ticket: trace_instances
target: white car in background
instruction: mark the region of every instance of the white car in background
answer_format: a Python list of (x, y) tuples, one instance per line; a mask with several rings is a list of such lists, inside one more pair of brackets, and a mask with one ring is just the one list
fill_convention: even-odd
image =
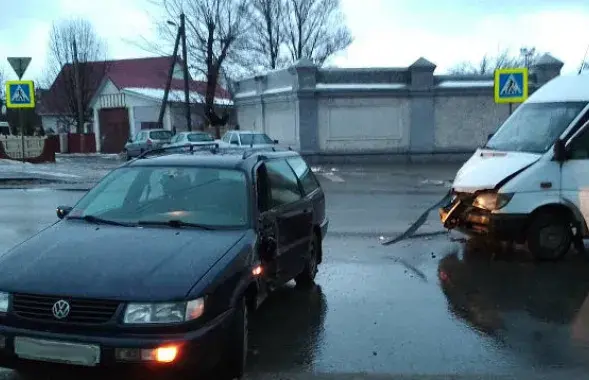
[(236, 130), (231, 130), (226, 132), (224, 136), (218, 141), (220, 147), (249, 147), (258, 148), (275, 146), (279, 141), (271, 139), (267, 134), (260, 132)]
[(183, 147), (184, 150), (190, 150), (190, 145), (195, 146), (208, 146), (215, 143), (214, 138), (209, 134), (205, 132), (200, 132), (180, 132), (173, 136), (172, 140), (167, 144), (163, 146), (167, 148), (174, 147)]

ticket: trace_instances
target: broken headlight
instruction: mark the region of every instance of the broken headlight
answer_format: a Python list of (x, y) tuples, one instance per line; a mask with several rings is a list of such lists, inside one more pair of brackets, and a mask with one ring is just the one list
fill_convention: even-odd
[(491, 211), (498, 210), (502, 208), (507, 205), (513, 196), (513, 193), (490, 193), (483, 193), (478, 195), (473, 202), (473, 206), (479, 208)]

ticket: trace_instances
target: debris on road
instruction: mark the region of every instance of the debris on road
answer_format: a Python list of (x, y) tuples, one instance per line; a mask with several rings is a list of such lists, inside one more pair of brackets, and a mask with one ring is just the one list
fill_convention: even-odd
[(412, 236), (426, 221), (431, 211), (440, 207), (444, 204), (449, 202), (451, 194), (450, 190), (441, 200), (426, 210), (406, 231), (402, 234), (397, 237), (387, 241), (383, 242), (382, 245), (389, 245), (394, 244), (400, 241), (408, 238)]

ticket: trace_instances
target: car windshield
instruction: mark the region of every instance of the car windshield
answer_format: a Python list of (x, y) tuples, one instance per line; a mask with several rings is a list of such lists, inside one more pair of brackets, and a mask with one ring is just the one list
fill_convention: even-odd
[(488, 142), (485, 147), (490, 149), (506, 151), (512, 151), (536, 153), (544, 153), (553, 145), (555, 141), (566, 129), (587, 104), (586, 102), (557, 102), (553, 103), (527, 103), (520, 106), (512, 116), (507, 119), (497, 132)]
[(269, 138), (266, 134), (253, 134), (249, 133), (251, 134), (241, 134), (240, 136), (242, 145), (263, 144), (274, 144), (273, 140)]
[(214, 141), (214, 140), (209, 134), (205, 133), (192, 133), (187, 135), (187, 137), (188, 141), (193, 142), (195, 142)]
[(153, 131), (151, 132), (150, 133), (150, 137), (151, 139), (162, 140), (169, 140), (173, 136), (172, 132), (168, 131)]
[(70, 218), (84, 218), (90, 216), (124, 224), (151, 223), (186, 223), (202, 225), (214, 228), (235, 227), (245, 227), (249, 221), (248, 212), (248, 188), (245, 174), (241, 171), (228, 169), (185, 167), (123, 167), (112, 172), (82, 198), (69, 214)]

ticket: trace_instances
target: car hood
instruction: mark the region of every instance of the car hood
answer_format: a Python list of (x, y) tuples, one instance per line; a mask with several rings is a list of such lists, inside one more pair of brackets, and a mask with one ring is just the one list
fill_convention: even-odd
[(211, 231), (188, 229), (122, 227), (90, 224), (83, 221), (64, 220), (44, 230), (0, 257), (0, 291), (127, 300), (132, 301), (181, 299), (212, 267), (222, 257), (244, 236), (244, 231)]
[(460, 192), (474, 192), (480, 190), (493, 189), (505, 178), (531, 165), (540, 159), (541, 155), (537, 154), (517, 152), (502, 152), (482, 149), (478, 149), (473, 155), (462, 167), (458, 172), (453, 183), (453, 190)]

